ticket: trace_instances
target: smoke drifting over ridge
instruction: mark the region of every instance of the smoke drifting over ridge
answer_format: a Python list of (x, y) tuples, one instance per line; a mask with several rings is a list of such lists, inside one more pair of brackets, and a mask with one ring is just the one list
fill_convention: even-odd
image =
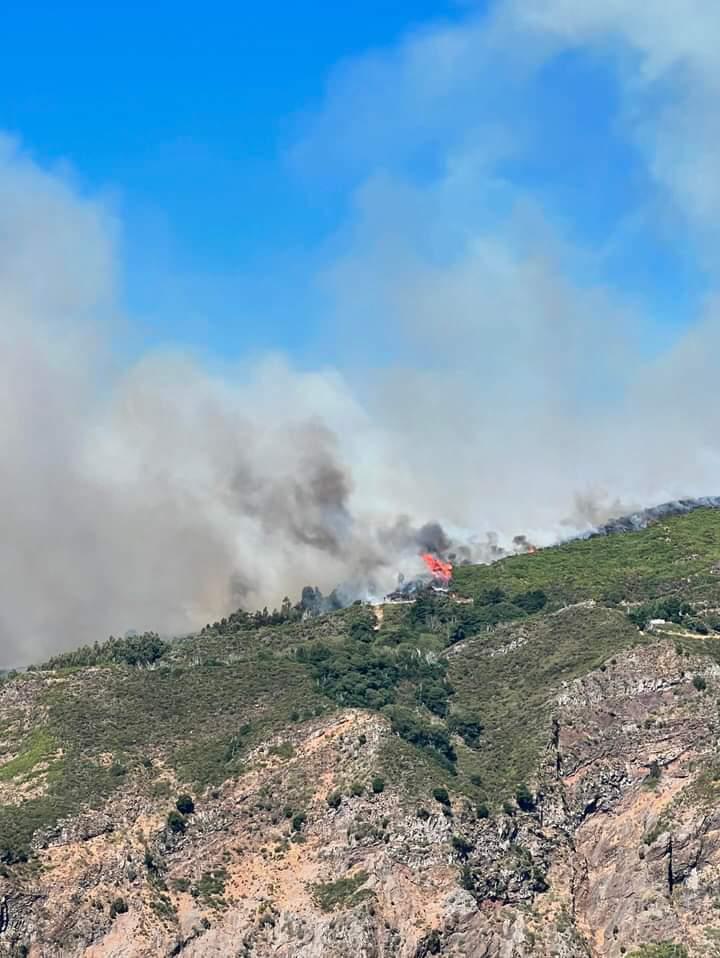
[[(526, 196), (500, 197), (511, 211), (501, 226), (476, 221), (468, 196), (482, 196), (488, 164), (461, 135), (452, 143), (446, 173), (421, 188), (392, 177), (369, 177), (358, 195), (345, 246), (321, 279), (334, 304), (333, 321), (351, 352), (385, 351), (396, 360), (382, 372), (360, 359), (352, 370), (299, 371), (280, 355), (219, 375), (186, 356), (159, 351), (119, 362), (126, 320), (121, 316), (117, 225), (101, 201), (84, 196), (61, 176), (41, 170), (7, 142), (0, 143), (0, 480), (4, 526), (0, 546), (0, 666), (16, 664), (130, 628), (184, 632), (242, 606), (274, 605), (309, 582), (327, 591), (343, 582), (351, 595), (380, 594), (394, 587), (397, 574), (422, 572), (420, 551), (436, 551), (479, 560), (580, 533), (651, 503), (713, 492), (720, 486), (720, 407), (716, 401), (720, 306), (710, 295), (694, 325), (676, 344), (650, 357), (634, 340), (647, 318), (602, 286), (574, 283), (564, 265), (564, 243)], [(449, 84), (438, 93), (441, 106), (457, 98), (454, 84), (465, 83), (465, 109), (477, 100), (475, 29), (463, 36), (425, 36), (398, 57), (402, 83), (387, 82), (382, 64), (379, 103), (389, 89), (408, 96), (397, 104), (404, 139), (414, 132), (415, 86), (434, 96), (433, 81)], [(366, 147), (369, 141), (356, 116), (378, 116), (391, 128), (390, 110), (352, 110), (343, 101), (336, 112)], [(421, 115), (451, 123), (450, 113), (417, 95)], [(459, 51), (451, 71), (433, 69), (433, 52)], [(375, 65), (369, 76), (346, 84), (351, 91), (371, 91)], [(326, 136), (342, 145), (330, 110)], [(431, 237), (444, 255), (426, 249), (416, 238)], [(663, 44), (675, 41), (670, 29), (659, 37)]]
[[(298, 374), (277, 357), (227, 379), (211, 374), (183, 356), (158, 353), (118, 366), (111, 352), (122, 323), (116, 321), (114, 224), (101, 204), (83, 198), (60, 177), (42, 171), (5, 142), (0, 147), (0, 427), (2, 438), (3, 535), (0, 544), (0, 665), (15, 664), (133, 627), (188, 631), (238, 606), (278, 602), (286, 593), (296, 597), (308, 579), (326, 588), (344, 581), (362, 590), (392, 585), (402, 554), (419, 564), (416, 533), (404, 522), (402, 536), (391, 549), (397, 512), (363, 485), (392, 451), (378, 446), (370, 419), (337, 373)], [(376, 446), (364, 469), (357, 468), (358, 451), (365, 455)], [(382, 485), (382, 468), (373, 481)]]
[[(520, 429), (517, 407), (486, 417), (493, 390), (471, 404), (462, 380), (454, 380), (455, 409), (467, 402), (465, 424), (459, 429), (453, 407), (427, 410), (415, 426), (398, 420), (397, 395), (402, 386), (405, 411), (422, 409), (425, 385), (410, 373), (394, 372), (365, 398), (336, 372), (297, 373), (278, 357), (231, 377), (214, 375), (183, 356), (156, 353), (117, 369), (109, 356), (115, 315), (113, 225), (99, 203), (82, 198), (57, 176), (46, 174), (5, 144), (0, 161), (0, 202), (5, 226), (0, 254), (0, 415), (4, 528), (0, 548), (0, 632), (5, 666), (133, 627), (185, 632), (242, 605), (275, 604), (310, 581), (326, 590), (344, 582), (359, 594), (391, 590), (398, 572), (421, 572), (420, 551), (455, 552), (459, 558), (491, 559), (519, 533), (544, 543), (618, 512), (616, 501), (604, 513), (601, 496), (589, 498), (582, 479), (602, 475), (603, 458), (574, 443), (573, 422), (550, 418), (547, 456), (538, 455), (537, 417)], [(623, 461), (621, 491), (637, 490), (637, 497), (667, 498), (693, 471), (653, 470), (653, 483), (643, 488), (643, 469), (633, 460)], [(707, 487), (707, 472), (682, 487), (683, 492)], [(626, 430), (614, 445), (618, 454), (629, 448)], [(567, 445), (566, 459), (558, 458), (557, 433)], [(588, 454), (580, 475), (572, 463)]]

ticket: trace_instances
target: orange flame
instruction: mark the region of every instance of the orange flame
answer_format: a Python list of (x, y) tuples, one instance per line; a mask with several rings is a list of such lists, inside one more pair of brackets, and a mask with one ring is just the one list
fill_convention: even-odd
[(442, 561), (430, 553), (426, 553), (421, 556), (427, 567), (435, 579), (439, 580), (446, 584), (450, 581), (453, 567), (451, 563)]

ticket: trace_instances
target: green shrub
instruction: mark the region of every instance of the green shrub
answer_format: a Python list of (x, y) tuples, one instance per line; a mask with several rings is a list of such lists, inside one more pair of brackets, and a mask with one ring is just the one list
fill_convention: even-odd
[(338, 790), (334, 790), (333, 792), (329, 793), (326, 799), (327, 805), (331, 808), (335, 809), (339, 808), (342, 800), (342, 793)]
[(655, 944), (646, 944), (641, 946), (627, 955), (626, 958), (688, 958), (688, 954), (687, 949), (683, 946), (666, 941)]
[(441, 955), (442, 943), (440, 933), (437, 929), (433, 929), (429, 934), (422, 939), (418, 946), (416, 955), (428, 956)]
[(483, 728), (482, 724), (478, 716), (470, 710), (464, 709), (459, 709), (451, 714), (448, 720), (448, 726), (450, 730), (461, 737), (467, 746), (473, 748), (477, 748), (480, 743), (480, 738)]
[(312, 888), (314, 898), (324, 911), (332, 911), (338, 908), (346, 908), (353, 907), (373, 894), (368, 890), (363, 890), (362, 886), (368, 881), (368, 872), (360, 871), (356, 875), (346, 878), (342, 878), (332, 882), (316, 884)]
[(443, 806), (450, 807), (451, 803), (447, 789), (443, 787), (435, 787), (432, 793), (434, 799)]
[(293, 816), (291, 824), (294, 832), (301, 832), (307, 820), (306, 814), (302, 813), (298, 813)]
[(193, 895), (212, 907), (219, 908), (225, 904), (223, 896), (227, 879), (227, 872), (225, 868), (221, 866), (210, 871), (204, 873), (193, 889)]
[(183, 794), (179, 795), (176, 801), (176, 809), (183, 815), (189, 815), (194, 813), (194, 802), (192, 796), (184, 792)]
[(185, 817), (176, 810), (172, 810), (168, 815), (167, 820), (167, 825), (171, 832), (180, 834), (185, 832), (187, 824)]
[(353, 782), (351, 786), (351, 794), (356, 797), (361, 797), (364, 791), (364, 788), (362, 784), (358, 782)]
[(471, 867), (467, 863), (462, 866), (460, 877), (460, 886), (471, 893), (475, 891), (475, 881)]
[(438, 682), (424, 682), (419, 687), (416, 694), (417, 701), (424, 706), (431, 712), (441, 717), (445, 717), (448, 710), (448, 702), (449, 690), (447, 686)]
[(56, 655), (38, 667), (44, 670), (84, 667), (115, 663), (133, 666), (146, 666), (152, 664), (165, 657), (170, 651), (170, 645), (153, 632), (148, 632), (141, 635), (133, 635), (122, 638), (111, 637), (105, 642), (83, 647), (77, 650)]
[(489, 817), (490, 813), (488, 806), (484, 803), (480, 803), (476, 808), (476, 814), (479, 819), (486, 819)]
[(319, 642), (299, 647), (296, 658), (310, 669), (320, 690), (335, 700), (341, 706), (380, 709), (395, 702), (399, 683), (406, 681), (419, 686), (438, 686), (439, 692), (435, 689), (430, 694), (432, 704), (439, 708), (450, 692), (442, 686), (447, 667), (445, 662), (431, 663), (413, 649), (401, 648), (389, 650), (371, 643), (347, 641), (331, 646)]
[(461, 860), (465, 860), (474, 849), (474, 845), (461, 835), (454, 835), (452, 838), (452, 844), (454, 849), (457, 853)]
[(371, 624), (366, 621), (355, 621), (350, 627), (350, 637), (353, 641), (367, 643), (373, 642), (374, 634), (374, 630)]
[(535, 797), (526, 784), (521, 784), (516, 788), (515, 798), (518, 806), (522, 811), (529, 812), (535, 808), (536, 801)]
[(383, 778), (379, 776), (375, 776), (372, 780), (371, 786), (373, 793), (378, 794), (383, 793), (385, 786), (385, 782)]
[(696, 690), (700, 692), (705, 691), (707, 687), (707, 683), (704, 677), (700, 675), (695, 675), (693, 678), (693, 685)]
[(544, 591), (540, 589), (536, 589), (521, 594), (514, 597), (512, 602), (528, 614), (532, 614), (541, 611), (547, 603), (547, 597)]
[(110, 908), (110, 918), (114, 919), (117, 915), (126, 913), (128, 910), (128, 906), (124, 898), (118, 897), (112, 901)]
[(508, 622), (526, 617), (525, 611), (511, 601), (503, 601), (492, 604), (466, 607), (461, 614), (461, 625), (466, 635), (474, 635), (493, 627), (503, 622)]
[(648, 778), (655, 781), (659, 780), (661, 776), (661, 769), (659, 763), (654, 759), (649, 766)]
[(412, 744), (435, 751), (449, 762), (454, 763), (457, 757), (447, 731), (444, 726), (432, 724), (425, 722), (409, 709), (401, 706), (396, 706), (387, 710), (393, 730), (402, 738)]
[(695, 616), (695, 610), (693, 606), (676, 596), (671, 597), (652, 602), (647, 602), (632, 610), (628, 614), (629, 619), (643, 631), (652, 619), (660, 619), (680, 625), (688, 625), (688, 618)]
[(507, 596), (505, 592), (500, 588), (496, 587), (492, 587), (480, 591), (476, 597), (475, 601), (477, 605), (496, 605), (506, 600)]

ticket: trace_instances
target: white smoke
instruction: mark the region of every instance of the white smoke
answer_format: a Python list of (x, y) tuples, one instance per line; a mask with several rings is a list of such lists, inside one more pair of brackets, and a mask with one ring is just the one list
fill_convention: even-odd
[[(713, 493), (720, 487), (720, 421), (715, 370), (720, 324), (719, 302), (710, 295), (690, 332), (657, 357), (641, 347), (649, 317), (606, 285), (576, 281), (578, 251), (535, 203), (498, 182), (491, 169), (500, 140), (478, 153), (478, 124), (436, 119), (432, 135), (448, 142), (443, 169), (429, 184), (413, 185), (399, 172), (376, 176), (377, 159), (404, 151), (388, 114), (402, 112), (406, 141), (430, 135), (417, 117), (456, 99), (470, 110), (480, 49), (515, 36), (526, 67), (554, 50), (625, 29), (626, 43), (655, 42), (642, 21), (620, 15), (609, 25), (577, 19), (563, 33), (550, 13), (578, 16), (579, 3), (533, 3), (534, 19), (505, 3), (497, 20), (411, 36), (389, 60), (348, 67), (304, 147), (305, 157), (318, 140), (340, 144), (346, 116), (366, 117), (371, 133), (358, 153), (366, 176), (344, 234), (343, 254), (329, 263), (321, 281), (333, 299), (332, 328), (342, 345), (365, 359), (350, 370), (299, 371), (277, 355), (218, 375), (186, 355), (159, 352), (127, 358), (117, 238), (120, 226), (101, 197), (87, 196), (61, 173), (40, 168), (8, 140), (0, 145), (0, 487), (4, 531), (0, 541), (0, 666), (20, 663), (130, 628), (182, 633), (243, 605), (277, 604), (309, 582), (326, 591), (344, 581), (370, 592), (393, 588), (397, 571), (419, 572), (416, 530), (437, 518), (454, 543), (466, 543), (475, 557), (487, 557), (521, 533), (540, 545), (653, 502)], [(672, 179), (664, 125), (649, 114), (643, 144), (657, 143), (657, 177), (696, 224), (686, 165)], [(500, 219), (475, 214), (472, 199), (500, 193), (507, 213)], [(716, 78), (699, 67), (692, 72), (692, 104), (700, 104)], [(339, 107), (359, 90), (366, 99), (360, 112)], [(706, 129), (696, 137), (701, 160), (706, 160)], [(376, 354), (391, 357), (377, 369)]]

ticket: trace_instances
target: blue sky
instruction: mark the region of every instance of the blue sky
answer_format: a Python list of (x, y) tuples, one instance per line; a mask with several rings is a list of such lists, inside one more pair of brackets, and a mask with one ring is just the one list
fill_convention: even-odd
[(279, 299), (274, 278), (279, 263), (299, 287), (305, 286), (294, 252), (306, 254), (336, 227), (344, 204), (342, 195), (327, 196), (322, 183), (310, 183), (294, 172), (286, 154), (303, 123), (303, 114), (320, 104), (331, 68), (340, 60), (391, 43), (417, 21), (459, 15), (458, 7), (433, 0), (331, 4), (168, 3), (12, 2), (4, 6), (0, 62), (0, 126), (20, 138), (40, 163), (68, 162), (83, 185), (110, 191), (123, 222), (128, 300), (159, 339), (181, 339), (230, 354), (246, 346), (280, 346), (301, 351), (314, 326), (311, 305), (305, 318), (287, 314), (287, 283)]
[[(720, 56), (720, 5), (706, 0), (496, 0), (456, 3), (203, 5), (11, 2), (0, 13), (0, 403), (2, 493), (8, 529), (0, 546), (5, 634), (77, 642), (136, 626), (179, 632), (227, 613), (242, 581), (247, 607), (276, 604), (311, 580), (325, 589), (363, 578), (389, 546), (384, 532), (403, 516), (416, 525), (436, 519), (483, 555), (488, 531), (509, 545), (518, 532), (544, 543), (653, 502), (719, 492), (720, 412), (716, 391), (720, 330)], [(364, 585), (387, 590), (410, 556), (396, 555), (382, 566), (392, 581)], [(323, 549), (321, 531), (343, 538), (339, 549)], [(314, 494), (335, 476), (330, 503)]]
[[(478, 65), (443, 104), (401, 101), (403, 49), (432, 32), (486, 30), (491, 12), (485, 5), (432, 2), (318, 4), (16, 3), (4, 6), (0, 71), (0, 126), (16, 136), (41, 164), (68, 163), (82, 187), (107, 193), (121, 221), (124, 298), (135, 321), (136, 347), (172, 341), (229, 359), (270, 348), (286, 350), (300, 362), (335, 361), (343, 352), (335, 334), (344, 321), (318, 278), (356, 239), (358, 195), (378, 174), (401, 180), (404, 188), (431, 186), (446, 171), (449, 158), (475, 140), (496, 153), (484, 179), (467, 188), (467, 204), (478, 207), (473, 229), (497, 228), (521, 196), (531, 198), (573, 251), (564, 266), (579, 284), (601, 282), (651, 312), (655, 332), (646, 345), (663, 344), (689, 322), (708, 285), (681, 214), (660, 202), (644, 151), (630, 132), (617, 44), (568, 44), (529, 66), (506, 36), (496, 71), (493, 53), (478, 52)], [(425, 221), (416, 238), (434, 243), (435, 229)], [(405, 113), (417, 109), (419, 121), (405, 128)]]

